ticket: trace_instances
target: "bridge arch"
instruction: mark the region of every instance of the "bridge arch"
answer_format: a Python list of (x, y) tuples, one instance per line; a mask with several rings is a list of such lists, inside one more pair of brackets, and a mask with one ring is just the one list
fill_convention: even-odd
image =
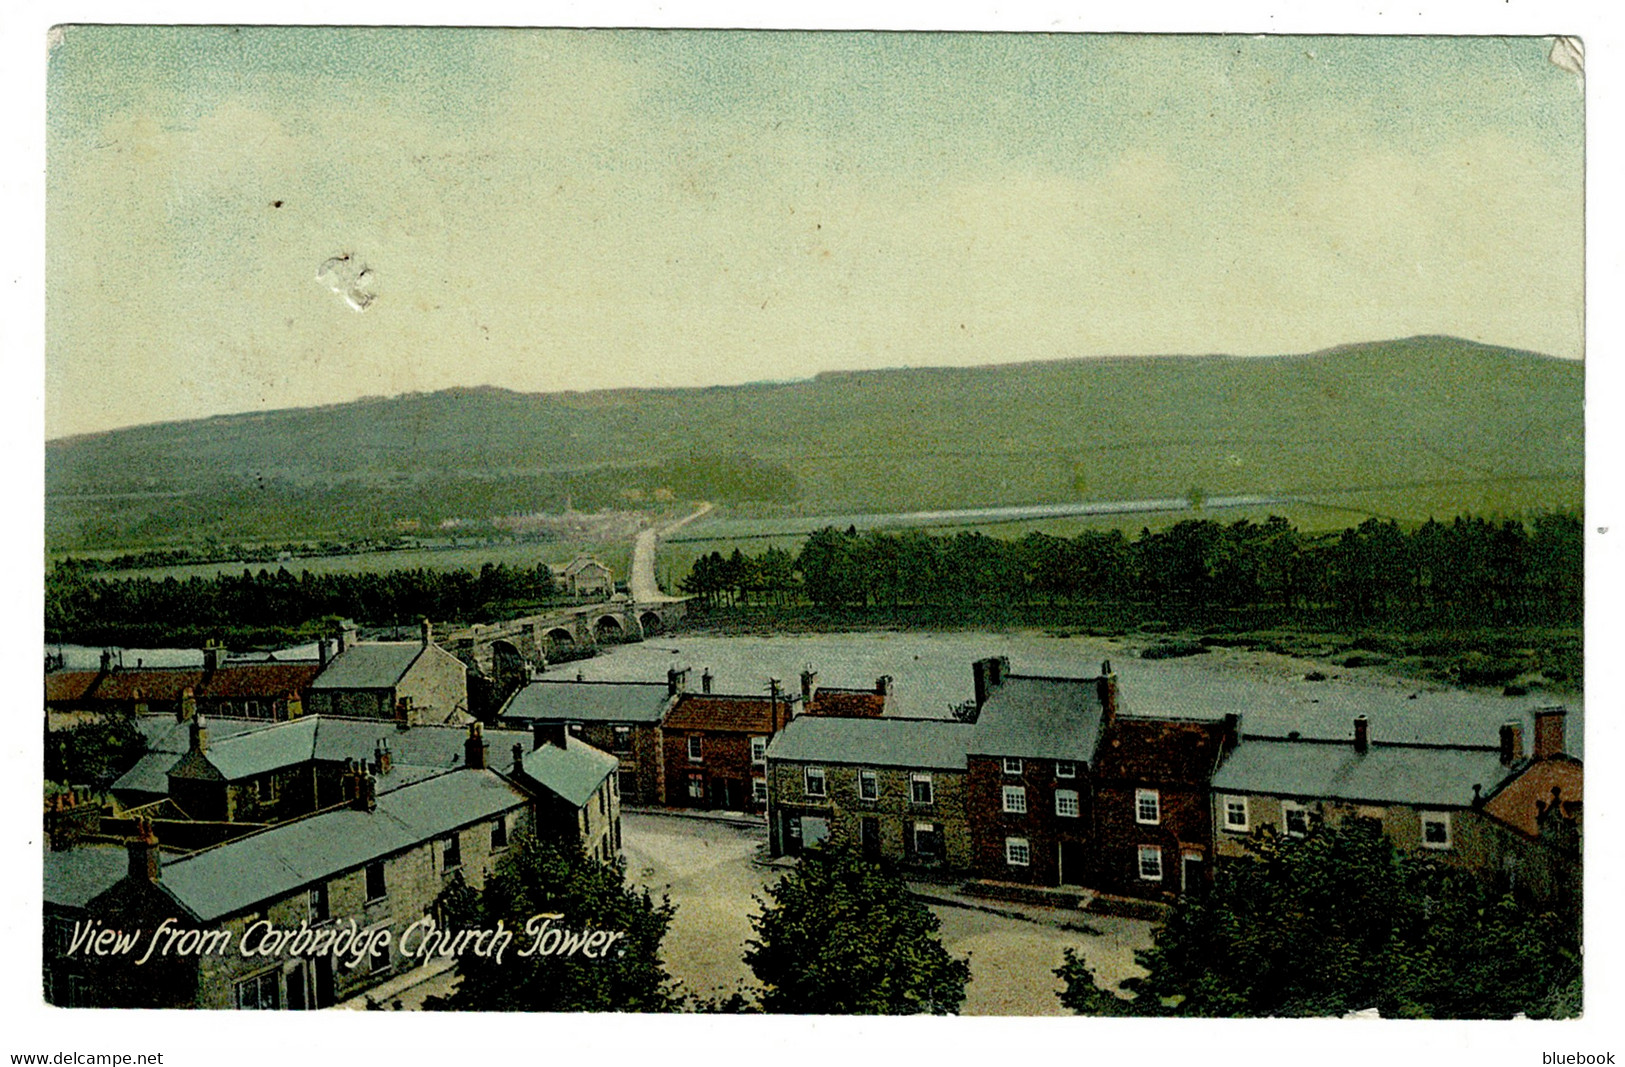
[(569, 648), (574, 646), (576, 642), (573, 634), (565, 627), (555, 627), (546, 632), (545, 637), (548, 643), (555, 648)]
[(639, 622), (645, 635), (651, 635), (659, 633), (663, 627), (663, 620), (657, 612), (652, 610), (646, 610), (639, 615)]
[(593, 633), (600, 640), (622, 640), (626, 635), (626, 629), (621, 620), (613, 614), (604, 614), (593, 621)]

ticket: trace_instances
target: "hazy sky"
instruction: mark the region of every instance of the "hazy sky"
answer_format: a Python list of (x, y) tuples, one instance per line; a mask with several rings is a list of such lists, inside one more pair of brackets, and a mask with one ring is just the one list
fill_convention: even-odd
[(1440, 332), (1572, 358), (1582, 357), (1583, 93), (1580, 78), (1548, 61), (1549, 38), (1309, 38), (68, 27), (51, 52), (48, 125), (47, 436), (148, 422), (483, 383), (527, 391), (732, 383), (859, 367), (974, 364), (1108, 354), (1300, 352), (1355, 341)]

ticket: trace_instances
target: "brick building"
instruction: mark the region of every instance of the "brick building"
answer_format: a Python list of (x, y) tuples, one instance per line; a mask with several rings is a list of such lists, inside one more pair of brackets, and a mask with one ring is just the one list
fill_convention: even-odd
[(661, 751), (664, 770), (664, 803), (668, 806), (764, 812), (768, 800), (767, 753), (769, 742), (800, 712), (800, 695), (783, 693), (774, 682), (766, 694), (733, 695), (710, 693), (708, 684), (700, 693), (686, 692), (682, 681), (675, 681), (675, 700), (664, 720)]

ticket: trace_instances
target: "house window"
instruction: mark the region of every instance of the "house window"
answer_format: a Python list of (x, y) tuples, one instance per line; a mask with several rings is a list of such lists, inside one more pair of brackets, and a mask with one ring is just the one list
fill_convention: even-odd
[(491, 851), (496, 851), (504, 849), (508, 846), (509, 837), (508, 833), (507, 816), (503, 815), (497, 818), (492, 825), (491, 836)]
[(608, 815), (608, 802), (609, 786), (607, 782), (596, 791), (600, 813), (603, 817)]
[(442, 851), (442, 863), (444, 871), (450, 871), (461, 867), (460, 840), (460, 833), (454, 832), (443, 838)]
[(251, 701), (246, 702), (246, 717), (251, 718), (261, 718), (261, 707), (258, 701)]
[(1245, 832), (1248, 828), (1248, 813), (1247, 798), (1242, 796), (1227, 796), (1222, 798), (1224, 816), (1223, 821), (1224, 829), (1232, 831)]
[(311, 921), (316, 922), (324, 921), (330, 918), (330, 903), (327, 885), (323, 884), (310, 889), (308, 896), (309, 916)]
[(756, 778), (752, 780), (753, 796), (754, 803), (765, 804), (768, 799), (768, 788), (767, 781), (762, 778)]
[(1309, 809), (1303, 805), (1285, 800), (1282, 805), (1283, 815), (1283, 829), (1288, 836), (1299, 837), (1305, 836), (1309, 830)]
[(753, 765), (760, 766), (765, 765), (767, 741), (766, 737), (750, 737), (750, 745), (751, 761)]
[(826, 782), (824, 770), (819, 767), (806, 767), (805, 772), (805, 796), (816, 798), (823, 798), (827, 796)]
[(1142, 880), (1151, 881), (1159, 881), (1163, 878), (1162, 863), (1162, 852), (1158, 846), (1150, 845), (1143, 845), (1138, 848), (1139, 875)]
[(1063, 817), (1075, 818), (1080, 816), (1079, 793), (1075, 790), (1058, 789), (1055, 793), (1055, 815)]
[(935, 823), (917, 822), (913, 826), (913, 835), (914, 850), (918, 858), (925, 860), (932, 860), (941, 856), (941, 837), (939, 828)]
[(1058, 761), (1055, 766), (1055, 774), (1057, 778), (1064, 779), (1076, 778), (1076, 763), (1069, 761)]
[(705, 781), (703, 775), (691, 774), (688, 778), (687, 794), (690, 799), (705, 800)]
[(279, 975), (276, 969), (265, 971), (236, 983), (235, 987), (237, 1008), (241, 1010), (275, 1010), (280, 1008), (279, 987)]
[(370, 902), (384, 899), (387, 894), (384, 865), (381, 860), (367, 865), (365, 870), (366, 888), (366, 900)]
[(917, 805), (929, 805), (933, 803), (934, 797), (932, 777), (928, 772), (910, 775), (911, 795), (912, 802)]
[(1160, 822), (1160, 806), (1159, 795), (1156, 790), (1144, 789), (1136, 790), (1135, 801), (1136, 821), (1141, 824), (1154, 825)]
[(630, 726), (613, 726), (613, 739), (614, 751), (623, 752), (630, 749)]
[(1026, 790), (1021, 786), (1003, 786), (1003, 811), (1007, 813), (1025, 814), (1027, 810)]
[(692, 762), (697, 762), (702, 761), (703, 757), (702, 752), (702, 736), (698, 735), (694, 735), (687, 738), (687, 752), (688, 760)]
[(1022, 772), (1022, 762), (1021, 758), (1003, 757), (1003, 772), (1007, 775), (1020, 775)]
[(1011, 837), (1005, 840), (1006, 859), (1007, 865), (1024, 867), (1030, 865), (1030, 848), (1028, 839)]
[(859, 794), (861, 800), (871, 802), (877, 800), (879, 795), (878, 776), (877, 772), (873, 770), (861, 770), (859, 774)]
[(1445, 813), (1424, 813), (1421, 818), (1422, 824), (1422, 843), (1425, 848), (1434, 849), (1449, 849), (1451, 844), (1449, 814)]

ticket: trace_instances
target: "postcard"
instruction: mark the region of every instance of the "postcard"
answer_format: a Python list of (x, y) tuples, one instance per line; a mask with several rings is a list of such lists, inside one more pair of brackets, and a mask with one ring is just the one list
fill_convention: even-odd
[[(64, 1035), (141, 1007), (182, 1029), (225, 1011), (304, 1011), (287, 1034), (409, 1032), (423, 1013), (541, 1013), (813, 1017), (1048, 1016), (1149, 1037), (1175, 1019), (1336, 1020), (1580, 1020), (1601, 1009), (1586, 981), (1584, 764), (1586, 757), (1586, 43), (1581, 37), (67, 24), (50, 30), (46, 96), (43, 877), (39, 989)], [(1551, 1055), (1610, 1056), (1581, 1022), (1539, 1031)], [(61, 1055), (128, 1054), (139, 1064), (162, 1052), (102, 1038)]]

